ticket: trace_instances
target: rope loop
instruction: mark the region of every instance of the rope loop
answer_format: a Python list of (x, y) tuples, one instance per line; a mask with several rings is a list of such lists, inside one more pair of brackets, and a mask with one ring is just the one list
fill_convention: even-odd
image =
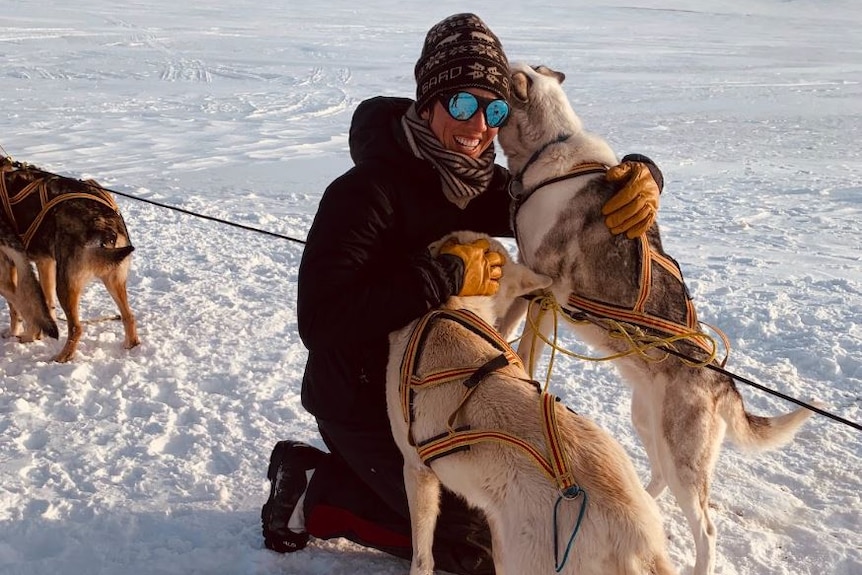
[[(575, 484), (562, 492), (555, 503), (553, 515), (553, 528), (554, 548), (555, 570), (558, 573), (562, 571), (568, 561), (571, 550), (582, 523), (588, 503), (588, 497), (587, 492)], [(559, 554), (559, 525), (558, 518), (560, 505), (564, 501), (573, 501), (579, 498), (582, 494), (583, 497), (577, 519), (567, 542), (561, 560)]]
[[(632, 355), (637, 355), (646, 361), (655, 362), (663, 361), (676, 350), (675, 343), (690, 340), (695, 337), (708, 342), (711, 351), (702, 361), (691, 358), (681, 359), (686, 364), (693, 367), (703, 367), (714, 362), (717, 356), (718, 343), (713, 336), (700, 332), (686, 332), (663, 337), (647, 334), (640, 326), (608, 318), (595, 318), (590, 314), (574, 312), (571, 314), (559, 305), (551, 292), (530, 300), (528, 308), (527, 319), (533, 332), (533, 339), (531, 343), (531, 365), (527, 366), (531, 377), (535, 368), (537, 339), (541, 341), (552, 349), (546, 372), (545, 385), (546, 391), (549, 385), (556, 353), (560, 353), (578, 359), (597, 362), (612, 361)], [(607, 331), (611, 338), (624, 341), (629, 349), (604, 356), (588, 356), (566, 349), (558, 344), (559, 333), (558, 329), (560, 316), (569, 324), (578, 324), (591, 323)], [(545, 336), (539, 328), (546, 313), (554, 313), (554, 329), (551, 337)], [(532, 312), (538, 307), (535, 319)]]

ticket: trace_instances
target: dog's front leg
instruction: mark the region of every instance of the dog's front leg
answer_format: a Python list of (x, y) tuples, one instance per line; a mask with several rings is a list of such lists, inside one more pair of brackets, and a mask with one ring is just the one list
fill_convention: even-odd
[[(6, 338), (19, 337), (19, 341), (23, 330), (22, 328), (23, 324), (22, 320), (16, 308), (9, 302), (8, 307), (10, 318), (10, 327), (2, 332), (2, 337)], [(4, 294), (0, 293), (4, 297), (9, 298)], [(22, 340), (21, 343), (25, 343)]]
[(433, 575), (434, 561), (432, 551), (434, 532), (439, 511), (440, 487), (439, 480), (430, 469), (421, 464), (417, 465), (405, 462), (404, 471), (404, 478), (410, 514), (413, 552), (410, 575)]
[(655, 398), (664, 396), (663, 390), (657, 388), (662, 384), (658, 381), (646, 383), (657, 389), (643, 389), (641, 385), (633, 385), (631, 412), (633, 425), (640, 438), (650, 463), (651, 478), (646, 488), (648, 494), (654, 498), (658, 498), (668, 485), (663, 472), (663, 466), (668, 465), (667, 458), (671, 457), (663, 446), (661, 435), (662, 422), (661, 415), (661, 405), (653, 405)]
[(538, 334), (550, 334), (554, 319), (552, 311), (543, 310), (541, 305), (529, 304), (527, 311), (523, 331), (516, 351), (521, 358), (528, 373), (531, 378), (535, 377), (535, 372), (538, 361), (546, 344)]
[(22, 319), (17, 309), (12, 302), (16, 299), (17, 287), (17, 270), (13, 262), (0, 253), (0, 281), (0, 295), (6, 299), (10, 317), (10, 328), (2, 333), (3, 337), (12, 337), (19, 336), (22, 332)]
[(520, 296), (512, 304), (499, 322), (498, 330), (503, 337), (508, 340), (512, 337), (515, 329), (524, 318), (530, 301)]

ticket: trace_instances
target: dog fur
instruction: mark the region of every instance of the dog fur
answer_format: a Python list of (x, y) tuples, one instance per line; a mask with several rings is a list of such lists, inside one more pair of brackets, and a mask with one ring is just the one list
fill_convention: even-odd
[[(27, 334), (44, 333), (55, 339), (58, 337), (58, 329), (55, 321), (52, 317), (37, 277), (27, 256), (24, 247), (16, 233), (10, 229), (4, 220), (0, 220), (0, 293), (7, 301), (11, 317), (16, 317), (16, 323), (25, 322)], [(14, 335), (11, 329), (3, 332), (3, 337), (10, 337)], [(19, 336), (20, 339), (27, 336)]]
[[(134, 315), (129, 305), (126, 287), (133, 249), (125, 223), (118, 209), (101, 201), (114, 204), (110, 194), (93, 181), (86, 182), (53, 174), (32, 166), (0, 157), (0, 197), (3, 201), (2, 217), (5, 225), (26, 240), (26, 254), (36, 264), (43, 294), (53, 319), (55, 295), (67, 318), (67, 339), (62, 349), (53, 359), (58, 362), (67, 362), (73, 358), (83, 330), (79, 314), (79, 302), (86, 285), (94, 278), (100, 279), (119, 309), (124, 328), (124, 348), (129, 349), (140, 344)], [(10, 300), (10, 335), (21, 334), (20, 308)], [(24, 333), (23, 340), (38, 337), (38, 333)], [(27, 189), (35, 189), (36, 193), (27, 193)], [(42, 212), (43, 205), (51, 207)]]
[[(655, 498), (668, 486), (689, 522), (696, 546), (695, 575), (711, 575), (715, 562), (715, 528), (709, 516), (708, 501), (712, 473), (726, 430), (738, 446), (754, 449), (769, 449), (787, 442), (812, 412), (802, 408), (778, 417), (767, 418), (748, 414), (731, 377), (713, 370), (691, 366), (671, 355), (661, 362), (647, 361), (635, 353), (613, 362), (632, 389), (632, 420), (648, 455), (652, 474), (647, 490)], [(611, 235), (603, 221), (601, 207), (615, 191), (601, 174), (579, 176), (542, 187), (513, 214), (521, 262), (554, 279), (550, 290), (559, 304), (565, 305), (571, 292), (621, 306), (633, 306), (639, 290), (639, 241)], [(561, 86), (563, 75), (543, 66), (534, 68), (517, 62), (512, 65), (512, 114), (498, 136), (511, 170), (520, 180), (519, 193), (528, 193), (550, 178), (570, 173), (574, 167), (590, 161), (615, 166), (617, 156), (602, 138), (584, 131)], [(687, 295), (685, 285), (661, 270), (654, 274), (647, 310), (660, 317), (684, 323)], [(608, 330), (587, 322), (571, 324), (582, 340), (607, 354), (629, 351), (627, 342), (611, 338)], [(533, 305), (518, 351), (527, 366), (533, 365), (545, 344), (535, 341), (534, 326), (539, 314)], [(500, 329), (511, 330), (524, 315), (526, 303), (514, 307)], [(647, 231), (651, 248), (664, 255), (657, 224)], [(553, 318), (547, 315), (538, 329), (546, 335), (551, 332)], [(693, 344), (676, 344), (684, 353), (698, 354)]]
[[(551, 573), (555, 571), (553, 513), (559, 490), (531, 458), (509, 443), (485, 442), (435, 460), (427, 467), (407, 438), (411, 431), (417, 443), (446, 431), (447, 419), (462, 399), (464, 387), (456, 381), (417, 391), (413, 398), (414, 418), (411, 430), (403, 416), (399, 391), (401, 362), (417, 320), (390, 335), (390, 352), (387, 376), (387, 403), (394, 438), (404, 456), (404, 478), (411, 516), (413, 553), (410, 575), (429, 575), (433, 572), (432, 541), (438, 510), (441, 484), (484, 512), (490, 526), (496, 575), (519, 575), (527, 573)], [(585, 516), (562, 574), (589, 575), (670, 575), (676, 572), (666, 556), (665, 536), (656, 504), (644, 490), (631, 462), (620, 445), (596, 424), (556, 403), (555, 407), (565, 455), (577, 483), (589, 496)], [(518, 364), (491, 373), (477, 385), (453, 425), (469, 424), (472, 429), (507, 431), (544, 451), (546, 443), (540, 418), (539, 393)], [(453, 321), (437, 321), (428, 328), (417, 364), (417, 376), (442, 369), (481, 365), (501, 352), (481, 336)], [(499, 290), (495, 296), (451, 297), (442, 308), (470, 310), (492, 326), (516, 297), (549, 286), (550, 279), (506, 258)], [(576, 522), (580, 503), (563, 502), (558, 519), (563, 547)], [(453, 234), (462, 243), (482, 237), (470, 231)], [(490, 237), (493, 248), (506, 256), (505, 248)], [(431, 246), (434, 252), (449, 236)]]

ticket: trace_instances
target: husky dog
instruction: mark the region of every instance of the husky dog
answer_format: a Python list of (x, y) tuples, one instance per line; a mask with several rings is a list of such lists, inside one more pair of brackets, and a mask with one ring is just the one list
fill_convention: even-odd
[[(692, 306), (676, 262), (663, 252), (657, 224), (653, 224), (643, 240), (611, 235), (603, 221), (601, 207), (615, 191), (595, 165), (613, 166), (618, 162), (612, 149), (598, 136), (585, 132), (560, 85), (565, 75), (543, 66), (534, 68), (520, 63), (512, 64), (512, 115), (498, 136), (513, 175), (513, 220), (521, 261), (537, 272), (554, 278), (550, 290), (558, 303), (584, 321), (572, 324), (583, 341), (608, 354), (623, 354), (632, 350), (626, 340), (612, 337), (605, 319), (617, 317), (644, 326), (641, 331), (658, 338), (688, 333), (692, 337), (675, 342), (676, 349), (701, 360), (710, 358)], [(614, 363), (632, 389), (632, 419), (651, 463), (651, 479), (646, 490), (655, 498), (668, 486), (687, 518), (696, 543), (695, 575), (713, 574), (715, 559), (715, 528), (709, 516), (708, 503), (711, 477), (725, 432), (742, 448), (769, 449), (788, 441), (812, 412), (804, 408), (771, 419), (748, 414), (730, 375), (695, 365), (672, 354), (660, 362), (646, 360), (639, 354), (628, 354)], [(531, 305), (518, 353), (530, 367), (544, 346), (535, 342), (535, 326), (544, 334), (550, 333), (552, 318)], [(500, 329), (509, 330), (523, 317), (525, 304), (515, 306)], [(664, 357), (654, 350), (653, 357)]]
[[(139, 344), (135, 319), (128, 302), (126, 283), (133, 249), (124, 221), (111, 195), (96, 183), (61, 176), (0, 156), (0, 199), (3, 209), (0, 213), (5, 226), (17, 233), (30, 259), (36, 262), (42, 289), (48, 308), (53, 316), (55, 293), (66, 316), (68, 333), (64, 347), (53, 359), (58, 362), (66, 362), (72, 359), (82, 333), (82, 327), (78, 312), (79, 302), (84, 289), (91, 279), (100, 278), (119, 309), (125, 332), (124, 348), (129, 349)], [(17, 335), (21, 328), (17, 313), (13, 311), (10, 333)]]
[[(58, 328), (50, 312), (42, 290), (19, 237), (9, 227), (4, 220), (0, 219), (0, 293), (7, 301), (10, 313), (11, 324), (19, 326), (18, 333), (11, 328), (3, 333), (4, 337), (18, 336), (19, 340), (23, 342), (30, 341), (43, 332), (54, 338), (58, 338)], [(26, 334), (20, 334), (20, 325), (22, 318), (26, 324)]]
[[(424, 317), (391, 334), (386, 388), (388, 409), (393, 435), (404, 457), (404, 478), (411, 516), (413, 552), (410, 575), (429, 575), (433, 572), (432, 541), (438, 510), (441, 484), (484, 512), (491, 528), (496, 575), (558, 572), (583, 575), (670, 575), (676, 572), (666, 555), (665, 538), (657, 506), (642, 487), (631, 462), (620, 445), (593, 422), (570, 411), (530, 381), (517, 355), (491, 326), (517, 296), (550, 286), (550, 279), (508, 259), (502, 245), (488, 237), (492, 247), (506, 258), (499, 290), (494, 296), (455, 297)], [(448, 237), (456, 237), (462, 244), (484, 236), (470, 232), (456, 232), (430, 247), (434, 254)], [(544, 454), (557, 453), (553, 460), (564, 464), (560, 472), (549, 474)], [(569, 555), (566, 544), (575, 532)], [(563, 488), (573, 482), (577, 484), (576, 490)]]

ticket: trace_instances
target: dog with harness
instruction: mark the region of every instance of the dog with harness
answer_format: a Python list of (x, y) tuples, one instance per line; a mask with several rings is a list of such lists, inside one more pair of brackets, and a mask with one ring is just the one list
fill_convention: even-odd
[[(140, 344), (134, 315), (129, 305), (126, 286), (133, 249), (125, 223), (111, 194), (93, 181), (83, 181), (50, 173), (33, 166), (0, 156), (0, 200), (3, 225), (18, 235), (29, 259), (35, 261), (46, 304), (53, 318), (55, 294), (65, 314), (68, 328), (66, 343), (53, 360), (65, 363), (73, 358), (83, 330), (79, 314), (79, 301), (87, 284), (94, 278), (100, 279), (119, 309), (124, 328), (124, 348), (129, 349)], [(21, 324), (16, 303), (9, 299), (11, 316), (10, 335), (21, 335)], [(22, 341), (35, 339), (44, 327), (35, 323), (22, 337)]]
[(778, 417), (762, 417), (747, 413), (731, 376), (701, 367), (715, 361), (716, 340), (702, 331), (677, 263), (663, 251), (658, 227), (654, 222), (640, 239), (610, 234), (600, 210), (614, 191), (604, 177), (605, 170), (617, 164), (616, 154), (603, 139), (584, 130), (561, 85), (565, 75), (543, 66), (533, 67), (519, 63), (511, 65), (512, 81), (511, 116), (498, 135), (512, 173), (513, 221), (521, 263), (554, 279), (543, 305), (524, 301), (513, 307), (500, 329), (512, 330), (527, 313), (518, 352), (531, 373), (557, 320), (547, 309), (562, 311), (582, 341), (616, 358), (615, 365), (632, 390), (632, 421), (649, 458), (652, 476), (646, 490), (656, 498), (668, 486), (689, 522), (697, 550), (693, 575), (712, 575), (715, 564), (715, 527), (709, 516), (709, 495), (712, 472), (726, 431), (739, 447), (763, 450), (788, 442), (812, 412), (804, 407)]
[[(583, 575), (670, 575), (676, 572), (666, 555), (665, 537), (657, 507), (642, 487), (633, 466), (621, 446), (595, 423), (569, 410), (529, 378), (517, 354), (493, 326), (517, 297), (548, 287), (551, 280), (505, 257), (499, 290), (492, 296), (452, 297), (442, 306), (391, 335), (386, 387), (388, 412), (394, 437), (404, 457), (404, 477), (410, 511), (413, 547), (411, 575), (429, 575), (433, 572), (432, 541), (438, 510), (441, 484), (485, 512), (491, 531), (496, 575), (555, 572)], [(487, 237), (472, 232), (456, 232), (430, 247), (433, 254), (452, 236), (461, 244)], [(488, 237), (492, 250), (505, 255), (505, 247)]]

